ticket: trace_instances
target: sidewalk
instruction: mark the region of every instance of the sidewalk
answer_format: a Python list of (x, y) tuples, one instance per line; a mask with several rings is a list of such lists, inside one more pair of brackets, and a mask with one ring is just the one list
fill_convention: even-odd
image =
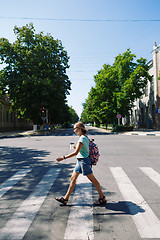
[(10, 138), (21, 137), (32, 136), (36, 135), (40, 135), (40, 133), (36, 132), (33, 131), (33, 130), (30, 130), (26, 131), (17, 131), (5, 132), (1, 132), (0, 135), (0, 139), (3, 138)]
[(136, 130), (125, 132), (112, 132), (108, 130), (105, 129), (97, 128), (100, 129), (105, 132), (108, 132), (110, 134), (114, 134), (129, 135), (134, 135), (149, 136), (160, 136), (160, 130), (148, 129), (142, 129)]

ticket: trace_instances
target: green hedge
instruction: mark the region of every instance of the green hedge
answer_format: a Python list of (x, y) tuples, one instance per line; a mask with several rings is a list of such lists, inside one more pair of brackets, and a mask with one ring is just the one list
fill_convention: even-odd
[(133, 131), (134, 127), (135, 126), (129, 125), (115, 125), (113, 129), (114, 132), (118, 132), (129, 131)]

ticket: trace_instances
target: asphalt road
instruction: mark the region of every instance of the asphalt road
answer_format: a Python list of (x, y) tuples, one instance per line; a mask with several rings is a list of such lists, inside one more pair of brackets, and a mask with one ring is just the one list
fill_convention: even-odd
[(39, 240), (88, 239), (105, 239), (109, 240), (116, 239), (121, 240), (160, 239), (160, 166), (159, 155), (160, 137), (150, 136), (140, 136), (112, 135), (100, 130), (91, 128), (88, 132), (89, 138), (94, 138), (100, 149), (100, 159), (98, 165), (93, 168), (94, 173), (100, 183), (108, 201), (105, 207), (93, 207), (93, 201), (99, 197), (94, 187), (88, 182), (86, 177), (80, 177), (76, 187), (69, 201), (67, 206), (60, 206), (53, 198), (65, 195), (76, 160), (75, 158), (65, 160), (60, 163), (55, 162), (56, 157), (64, 155), (72, 151), (69, 146), (71, 142), (76, 143), (78, 137), (74, 135), (73, 129), (69, 129), (57, 130), (52, 136), (38, 136), (0, 139), (0, 240), (12, 239), (17, 240)]

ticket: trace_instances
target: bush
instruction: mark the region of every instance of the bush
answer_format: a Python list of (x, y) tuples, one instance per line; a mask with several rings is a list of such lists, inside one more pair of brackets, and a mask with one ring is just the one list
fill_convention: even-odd
[(135, 126), (129, 125), (115, 125), (113, 129), (114, 132), (118, 132), (129, 131), (133, 131), (134, 127)]

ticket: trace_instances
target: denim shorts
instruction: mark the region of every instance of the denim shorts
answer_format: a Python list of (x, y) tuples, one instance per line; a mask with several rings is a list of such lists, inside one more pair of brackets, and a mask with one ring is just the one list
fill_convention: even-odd
[(88, 175), (92, 173), (93, 172), (91, 168), (91, 162), (89, 158), (89, 157), (85, 158), (81, 158), (77, 159), (77, 162), (74, 170), (76, 170), (74, 171), (80, 173), (84, 175)]

